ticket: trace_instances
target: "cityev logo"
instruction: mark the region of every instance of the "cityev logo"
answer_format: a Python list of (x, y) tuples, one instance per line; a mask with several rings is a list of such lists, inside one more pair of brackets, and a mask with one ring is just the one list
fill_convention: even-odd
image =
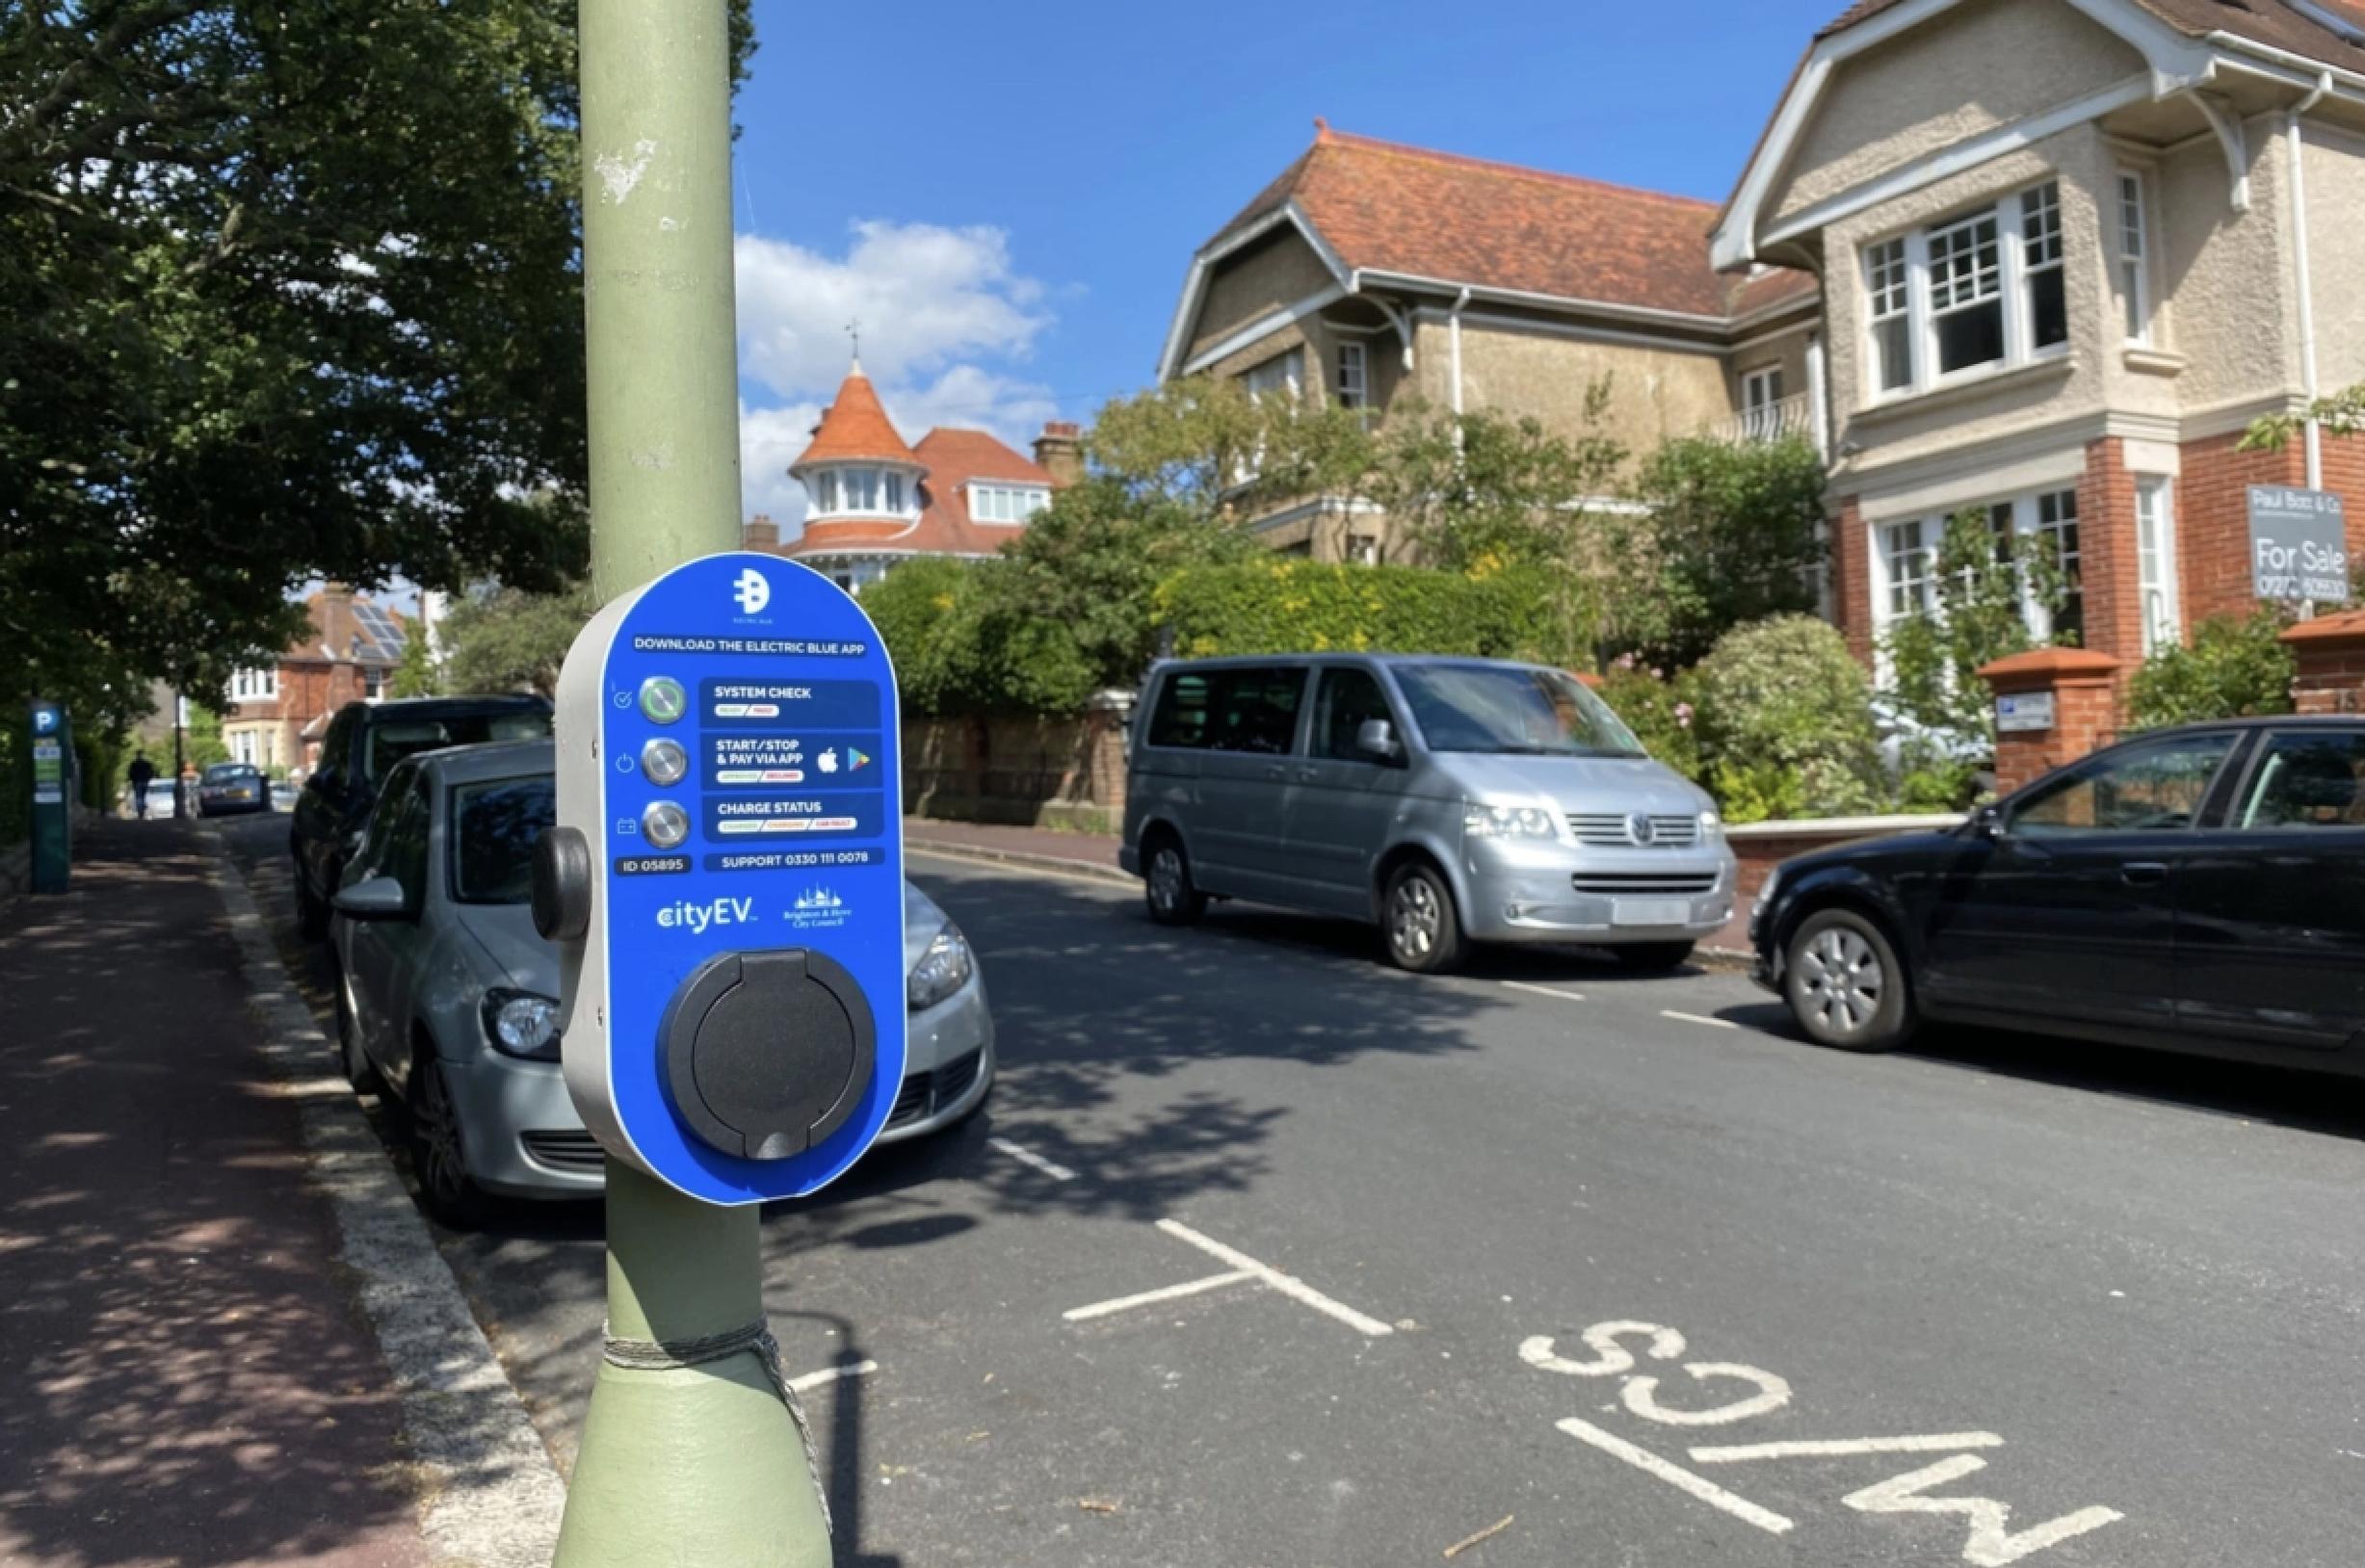
[(750, 615), (760, 613), (768, 604), (771, 594), (770, 583), (760, 571), (750, 567), (743, 570), (736, 579), (734, 590), (735, 599), (742, 613)]
[(685, 928), (694, 934), (701, 934), (713, 927), (746, 925), (754, 921), (753, 899), (721, 898), (706, 903), (678, 902), (663, 908), (657, 913), (656, 922), (660, 928), (668, 929)]

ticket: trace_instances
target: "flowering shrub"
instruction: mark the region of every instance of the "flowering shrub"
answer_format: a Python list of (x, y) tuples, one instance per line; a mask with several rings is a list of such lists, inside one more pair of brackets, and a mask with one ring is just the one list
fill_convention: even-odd
[(1691, 671), (1669, 672), (1663, 667), (1646, 666), (1637, 655), (1626, 654), (1612, 662), (1602, 677), (1597, 693), (1636, 734), (1651, 756), (1688, 777), (1698, 779), (1702, 773), (1698, 743), (1697, 683)]

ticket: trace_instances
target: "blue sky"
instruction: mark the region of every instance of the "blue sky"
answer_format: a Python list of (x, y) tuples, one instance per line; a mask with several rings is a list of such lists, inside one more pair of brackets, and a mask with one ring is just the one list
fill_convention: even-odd
[(1315, 115), (1342, 130), (1721, 200), (1813, 30), (1844, 7), (1844, 0), (1658, 0), (1650, 5), (1495, 0), (1452, 8), (1392, 0), (1331, 7), (1212, 0), (1189, 7), (1105, 4), (812, 6), (755, 0), (760, 49), (738, 104), (743, 438), (748, 507), (791, 522), (802, 504), (782, 471), (845, 369), (847, 318), (862, 318), (865, 364), (908, 439), (934, 424), (969, 424), (1021, 439), (1048, 417), (1086, 419), (1107, 398), (1146, 384), (1192, 250), (1309, 144)]

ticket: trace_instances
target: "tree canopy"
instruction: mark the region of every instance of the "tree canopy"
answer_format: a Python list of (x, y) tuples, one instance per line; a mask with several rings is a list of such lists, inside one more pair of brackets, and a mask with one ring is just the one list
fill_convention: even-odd
[[(583, 565), (585, 454), (574, 9), (535, 0), (64, 0), (0, 11), (0, 663), (72, 699), (145, 688), (145, 674), (201, 689), (247, 656), (284, 646), (299, 616), (287, 593), (309, 577), (379, 585), (397, 575), (448, 590), (489, 576), (522, 589), (559, 588)], [(740, 66), (752, 47), (744, 0), (733, 0)]]

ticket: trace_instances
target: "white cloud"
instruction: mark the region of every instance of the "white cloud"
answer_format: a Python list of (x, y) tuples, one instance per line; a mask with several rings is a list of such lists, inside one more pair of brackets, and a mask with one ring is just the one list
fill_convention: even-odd
[(1007, 235), (1000, 229), (869, 221), (852, 224), (852, 243), (843, 257), (831, 257), (790, 243), (743, 233), (736, 241), (741, 373), (763, 396), (742, 409), (743, 498), (749, 513), (768, 512), (792, 536), (804, 505), (801, 489), (784, 474), (848, 369), (848, 322), (859, 320), (862, 362), (901, 431), (914, 442), (933, 427), (956, 425), (985, 429), (1019, 447), (1059, 410), (1049, 388), (1008, 371), (1026, 360), (1050, 323), (1042, 284), (1013, 270)]

